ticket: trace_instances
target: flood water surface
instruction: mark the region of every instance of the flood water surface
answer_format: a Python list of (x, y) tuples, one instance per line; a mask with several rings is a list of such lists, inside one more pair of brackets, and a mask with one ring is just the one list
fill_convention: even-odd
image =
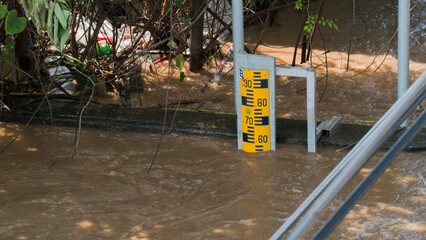
[[(197, 136), (172, 134), (165, 135), (155, 163), (148, 177), (147, 172), (158, 143), (159, 135), (83, 130), (77, 154), (73, 160), (68, 158), (73, 151), (75, 129), (43, 126), (29, 126), (20, 138), (0, 155), (0, 239), (7, 239), (266, 239), (270, 237), (343, 157), (347, 152), (329, 148), (320, 148), (317, 154), (306, 154), (306, 146), (278, 145), (277, 151), (257, 154), (246, 154), (236, 149), (236, 140)], [(424, 153), (402, 153), (380, 180), (373, 186), (333, 233), (330, 239), (422, 239), (426, 232), (425, 214), (426, 202)], [(0, 122), (0, 145), (4, 147), (23, 126)], [(370, 171), (373, 165), (369, 163), (358, 175), (351, 187)], [(342, 195), (332, 204), (331, 209), (335, 209), (342, 200)], [(384, 154), (380, 153), (371, 162), (376, 162)], [(53, 168), (49, 169), (54, 161), (59, 161)], [(342, 194), (349, 194), (349, 189)]]
[[(75, 129), (43, 126), (29, 126), (19, 138), (4, 152), (0, 154), (0, 239), (239, 239), (268, 239), (339, 162), (347, 152), (329, 148), (320, 148), (317, 154), (306, 154), (306, 146), (278, 145), (276, 152), (245, 154), (237, 149), (236, 139), (223, 139), (208, 137), (171, 134), (165, 135), (153, 168), (147, 177), (147, 172), (157, 147), (160, 135), (107, 132), (86, 129), (82, 131), (79, 148), (74, 159), (69, 159), (74, 150)], [(378, 120), (396, 100), (397, 65), (395, 31), (396, 1), (356, 1), (356, 28), (352, 30), (352, 1), (329, 0), (324, 7), (324, 17), (335, 21), (340, 31), (321, 26), (313, 39), (312, 65), (317, 71), (317, 114), (319, 122), (340, 115), (345, 123), (371, 124)], [(403, 153), (359, 202), (332, 234), (330, 239), (423, 239), (426, 234), (426, 220), (425, 153)], [(200, 73), (191, 73), (185, 70), (186, 80), (179, 82), (179, 71), (172, 70), (169, 76), (169, 61), (159, 62), (153, 72), (147, 71), (144, 76), (144, 92), (126, 99), (128, 105), (135, 107), (163, 106), (168, 91), (169, 106), (235, 113), (232, 62), (227, 63), (214, 85), (204, 88), (221, 59), (213, 59)], [(261, 39), (263, 24), (252, 24), (246, 28), (246, 45), (252, 49), (259, 41), (263, 41), (255, 53), (276, 57), (276, 64), (290, 65), (298, 32), (305, 16), (290, 8), (279, 12), (272, 26), (267, 26)], [(306, 96), (304, 79), (280, 77), (276, 79), (276, 117), (306, 120)], [(424, 1), (416, 1), (412, 10), (410, 82), (414, 81), (426, 68), (424, 41)], [(22, 129), (22, 125), (0, 123), (0, 147), (5, 146)], [(334, 210), (349, 192), (374, 165), (370, 162), (330, 207)], [(121, 99), (103, 99), (98, 97), (94, 101), (121, 104)], [(311, 13), (317, 13), (320, 1), (312, 3)], [(302, 67), (311, 67), (309, 63), (300, 64), (300, 47), (296, 64)], [(350, 58), (347, 51), (353, 31), (353, 44)], [(384, 153), (379, 153), (371, 161), (376, 163)], [(227, 42), (222, 49), (223, 53), (231, 46)], [(323, 215), (316, 228), (328, 217)], [(348, 57), (350, 66), (346, 71)]]

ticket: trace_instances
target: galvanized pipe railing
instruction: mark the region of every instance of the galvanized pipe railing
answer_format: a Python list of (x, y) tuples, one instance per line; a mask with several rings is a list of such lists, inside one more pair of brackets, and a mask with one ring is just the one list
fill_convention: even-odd
[(270, 239), (280, 239), (285, 233), (305, 211), (309, 207), (311, 208), (306, 212), (305, 216), (289, 235), (287, 239), (300, 239), (310, 228), (314, 222), (335, 197), (358, 172), (399, 126), (426, 96), (426, 70), (405, 93), (382, 117), (358, 143), (320, 184), (279, 229), (274, 234)]
[(321, 228), (314, 236), (313, 239), (318, 240), (325, 239), (335, 228), (358, 201), (377, 180), (385, 171), (402, 150), (405, 149), (410, 141), (414, 138), (424, 125), (426, 121), (426, 110), (423, 110), (422, 114), (415, 121), (404, 133), (392, 146), (388, 152), (382, 158), (376, 165), (372, 170), (358, 185), (327, 221)]

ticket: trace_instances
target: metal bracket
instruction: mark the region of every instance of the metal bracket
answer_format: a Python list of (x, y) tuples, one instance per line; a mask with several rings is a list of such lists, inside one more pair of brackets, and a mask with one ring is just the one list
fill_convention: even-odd
[(341, 117), (337, 116), (333, 116), (329, 121), (324, 121), (319, 124), (316, 130), (316, 139), (317, 141), (323, 136), (329, 137), (333, 136), (341, 125)]

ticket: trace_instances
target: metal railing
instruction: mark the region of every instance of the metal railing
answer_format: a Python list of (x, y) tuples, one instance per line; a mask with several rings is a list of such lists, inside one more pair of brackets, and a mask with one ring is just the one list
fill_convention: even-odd
[[(300, 239), (310, 228), (315, 221), (336, 196), (359, 171), (409, 115), (423, 100), (426, 95), (426, 70), (405, 93), (380, 119), (357, 144), (342, 160), (308, 197), (273, 235), (270, 240), (280, 239), (302, 214), (306, 211), (306, 213), (300, 222), (288, 235), (287, 239)], [(419, 129), (421, 129), (425, 122), (425, 113), (423, 113), (398, 141), (394, 145), (377, 166), (377, 168), (381, 168), (380, 163), (392, 161), (396, 156), (415, 135)], [(371, 174), (375, 176), (369, 178), (361, 183), (350, 196), (348, 203), (343, 203), (342, 207), (347, 209), (354, 202), (352, 197), (366, 191), (377, 178), (381, 170), (380, 169)], [(335, 213), (340, 217), (331, 217), (333, 220), (328, 221), (313, 238), (320, 239), (325, 238), (337, 224), (335, 220), (344, 218), (343, 210)]]

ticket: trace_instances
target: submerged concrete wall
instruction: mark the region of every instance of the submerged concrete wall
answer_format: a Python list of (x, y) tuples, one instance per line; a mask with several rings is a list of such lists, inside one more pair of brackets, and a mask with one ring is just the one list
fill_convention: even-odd
[[(156, 133), (161, 133), (164, 119), (164, 109), (154, 108), (130, 108), (114, 105), (106, 105), (91, 103), (86, 109), (82, 118), (82, 127), (99, 129), (111, 131), (122, 131)], [(207, 111), (200, 111), (181, 109), (176, 112), (172, 128), (172, 132), (179, 133), (214, 136), (220, 137), (237, 138), (237, 133), (236, 115), (232, 114), (220, 114)], [(76, 102), (58, 101), (49, 101), (52, 108), (52, 116), (47, 102), (44, 102), (37, 113), (31, 123), (36, 124), (50, 124), (53, 116), (53, 121), (54, 125), (63, 126), (77, 126), (79, 118), (79, 113), (84, 105)], [(306, 134), (307, 135), (306, 121), (286, 119), (276, 119), (276, 126), (277, 133), (276, 137), (277, 143), (302, 144), (307, 144)], [(334, 136), (330, 137), (322, 137), (319, 141), (319, 146), (327, 146), (339, 148), (343, 148), (353, 144), (360, 140), (367, 132), (371, 128), (368, 126), (347, 124), (343, 124)], [(12, 113), (5, 111), (1, 112), (0, 121), (27, 123), (41, 102), (36, 102), (29, 104), (23, 104), (29, 100), (27, 98), (17, 102), (22, 105), (19, 113)], [(407, 149), (410, 151), (422, 151), (426, 150), (426, 130), (422, 129), (415, 139), (412, 141)], [(175, 108), (168, 109), (166, 128), (166, 132), (170, 129), (173, 117), (175, 113)], [(392, 144), (403, 131), (401, 129), (396, 131), (387, 143), (385, 144), (384, 148), (390, 148)]]

